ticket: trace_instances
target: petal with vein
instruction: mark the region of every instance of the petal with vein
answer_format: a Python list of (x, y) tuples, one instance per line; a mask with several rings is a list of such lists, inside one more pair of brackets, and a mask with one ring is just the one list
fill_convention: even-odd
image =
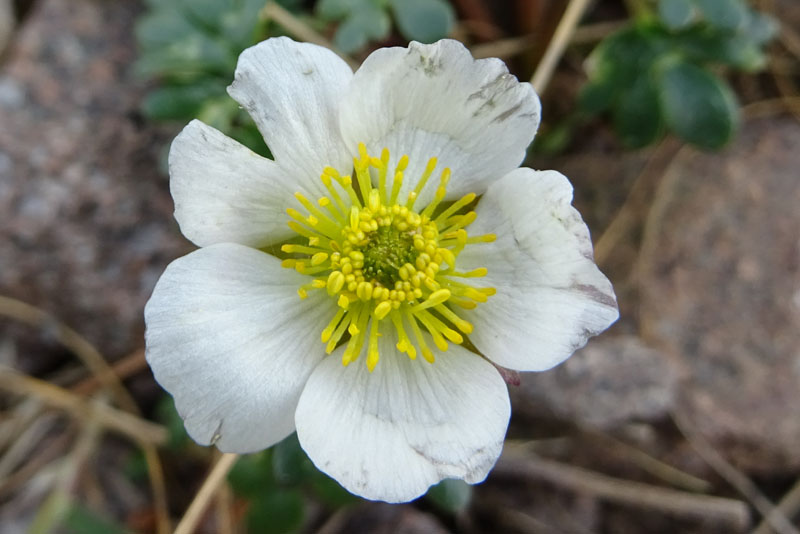
[(294, 411), (306, 379), (324, 354), (319, 334), (335, 311), (335, 306), (324, 292), (312, 292), (303, 301), (297, 296), (297, 288), (307, 277), (281, 267), (277, 259), (259, 251), (235, 244), (218, 244), (198, 250), (171, 263), (158, 282), (145, 310), (147, 358), (157, 381), (172, 395), (190, 436), (203, 445), (215, 442), (221, 451), (245, 453), (263, 449), (283, 439), (294, 430)]
[[(501, 177), (521, 163), (538, 127), (540, 118), (540, 101), (531, 85), (519, 82), (497, 58), (475, 60), (460, 42), (452, 40), (442, 40), (430, 45), (413, 42), (406, 48), (383, 48), (372, 53), (355, 74), (341, 106), (341, 130), (348, 147), (352, 149), (358, 142), (364, 142), (371, 153), (380, 153), (383, 147), (389, 147), (394, 165), (403, 154), (408, 154), (410, 163), (405, 175), (402, 198), (412, 189), (430, 157), (438, 157), (440, 168), (451, 167), (453, 179), (448, 187), (448, 198), (456, 198), (471, 192), (482, 193), (491, 182)], [(439, 181), (433, 178), (422, 193), (422, 202), (429, 200)]]
[(262, 157), (215, 129), (195, 119), (188, 124), (172, 143), (169, 156), (170, 188), (175, 204), (175, 217), (184, 235), (198, 246), (206, 246), (217, 243), (233, 242), (254, 247), (263, 247), (289, 237), (292, 233), (286, 223), (288, 219), (285, 213), (296, 187), (290, 188), (290, 177), (272, 161)]
[(322, 193), (324, 189), (318, 178), (327, 164), (349, 175), (353, 160), (344, 145), (339, 130), (338, 107), (352, 77), (352, 71), (346, 63), (327, 48), (308, 43), (298, 43), (286, 37), (270, 38), (247, 49), (240, 55), (232, 84), (228, 89), (229, 94), (243, 106), (255, 121), (278, 164), (291, 173), (290, 179)]
[(594, 263), (589, 232), (579, 213), (571, 206), (572, 186), (564, 176), (554, 171), (536, 171), (521, 167), (489, 187), (476, 208), (477, 219), (469, 229), (470, 235), (494, 233), (498, 238), (492, 243), (467, 246), (458, 259), (459, 268), (465, 271), (484, 266), (489, 270), (487, 276), (476, 280), (480, 286), (495, 287), (498, 293), (472, 310), (466, 310), (461, 314), (475, 325), (469, 338), (483, 354), (499, 365), (521, 371), (542, 371), (557, 365), (586, 343), (588, 338), (605, 330), (618, 318), (616, 298), (611, 284)]
[(381, 357), (374, 371), (370, 374), (365, 363), (366, 353), (345, 368), (341, 362), (341, 349), (323, 360), (311, 376), (302, 394), (296, 415), (297, 432), (301, 445), (318, 468), (331, 476), (351, 492), (368, 499), (395, 502), (409, 501), (421, 495), (432, 485), (445, 478), (462, 478), (471, 483), (482, 482), (500, 454), (510, 414), (510, 406), (505, 383), (491, 363), (454, 344), (446, 353), (436, 352), (436, 361), (432, 365), (420, 357), (413, 361), (395, 350), (396, 336), (388, 329), (379, 340)]

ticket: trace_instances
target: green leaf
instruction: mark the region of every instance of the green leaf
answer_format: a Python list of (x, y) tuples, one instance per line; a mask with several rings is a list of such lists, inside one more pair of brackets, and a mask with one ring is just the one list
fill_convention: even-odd
[(455, 19), (453, 8), (443, 0), (389, 0), (391, 5), (398, 28), (401, 34), (408, 39), (427, 43), (431, 43), (447, 36), (452, 29)]
[(698, 27), (675, 36), (675, 47), (683, 53), (691, 61), (701, 63), (721, 63), (748, 71), (753, 71), (763, 68), (766, 62), (766, 58), (760, 45), (744, 33), (720, 32), (707, 27)]
[(771, 16), (753, 10), (749, 10), (746, 17), (745, 27), (742, 32), (757, 44), (762, 45), (770, 41), (777, 35), (779, 28), (777, 21)]
[(221, 42), (199, 33), (195, 32), (179, 40), (172, 41), (167, 45), (156, 50), (147, 50), (139, 59), (136, 64), (136, 70), (139, 75), (147, 77), (155, 77), (159, 76), (173, 80), (186, 80), (199, 75), (218, 75), (229, 79), (234, 70), (237, 58), (237, 54)]
[(729, 87), (709, 72), (702, 68), (687, 62), (672, 60), (660, 67), (658, 79), (659, 96), (667, 125), (679, 136), (685, 140), (700, 147), (708, 149), (717, 149), (723, 146), (731, 139), (739, 124), (739, 111), (735, 96)]
[(662, 136), (665, 130), (660, 105), (658, 92), (653, 82), (652, 73), (648, 72), (642, 74), (635, 82), (620, 95), (613, 113), (614, 125), (618, 135), (623, 143), (632, 148), (639, 148), (651, 144)]
[(658, 12), (661, 19), (668, 28), (673, 29), (679, 29), (684, 27), (693, 21), (693, 7), (690, 0), (659, 0), (658, 7)]
[(167, 447), (176, 450), (183, 448), (189, 442), (189, 438), (184, 426), (183, 420), (178, 413), (175, 407), (172, 396), (164, 395), (157, 405), (155, 411), (156, 419), (166, 426), (168, 433)]
[(146, 51), (163, 47), (175, 41), (186, 38), (196, 31), (193, 27), (178, 10), (167, 7), (152, 11), (142, 16), (137, 22), (135, 28), (135, 34), (140, 46)]
[(622, 29), (603, 40), (592, 52), (587, 61), (590, 80), (600, 80), (613, 86), (614, 90), (618, 91), (631, 85), (642, 73), (650, 69), (656, 59), (669, 50), (669, 40), (661, 28), (644, 25), (633, 25)]
[(338, 482), (321, 472), (317, 471), (311, 483), (313, 489), (315, 494), (322, 502), (335, 509), (344, 507), (359, 501), (359, 498), (353, 495), (343, 488)]
[(320, 0), (317, 4), (315, 9), (318, 16), (324, 20), (335, 21), (343, 19), (352, 12), (357, 10), (365, 5), (370, 0)]
[(605, 78), (592, 80), (583, 86), (578, 97), (578, 105), (580, 110), (587, 115), (595, 115), (603, 112), (609, 109), (614, 102), (621, 87), (617, 87), (613, 80), (607, 77)]
[(275, 490), (258, 495), (251, 501), (247, 516), (248, 531), (261, 534), (285, 534), (298, 532), (304, 523), (305, 517), (305, 504), (301, 493), (296, 490)]
[(259, 453), (242, 456), (235, 464), (228, 476), (228, 480), (235, 493), (241, 496), (253, 498), (270, 491), (276, 487), (273, 474), (273, 469), (271, 459), (271, 451), (269, 449)]
[(129, 531), (124, 527), (106, 519), (81, 505), (74, 504), (69, 511), (63, 523), (57, 531), (66, 534), (127, 534)]
[(289, 485), (297, 485), (306, 479), (311, 474), (316, 470), (301, 447), (296, 433), (294, 433), (273, 447), (272, 461), (275, 478), (279, 483)]
[(196, 117), (207, 99), (224, 93), (225, 84), (221, 83), (211, 83), (205, 82), (186, 85), (165, 86), (154, 90), (147, 94), (142, 103), (142, 112), (149, 118), (155, 120), (188, 120)]
[(388, 36), (390, 29), (390, 20), (386, 12), (369, 3), (369, 7), (353, 11), (338, 28), (334, 37), (334, 44), (345, 53), (354, 52), (362, 48), (371, 40), (381, 40)]
[(451, 513), (457, 513), (465, 509), (470, 503), (472, 496), (472, 487), (462, 480), (456, 479), (445, 479), (438, 484), (430, 488), (427, 493), (427, 498), (431, 500), (436, 506), (445, 511)]
[(745, 22), (746, 16), (746, 6), (742, 0), (693, 0), (700, 11), (709, 24), (720, 28), (735, 29), (742, 27)]

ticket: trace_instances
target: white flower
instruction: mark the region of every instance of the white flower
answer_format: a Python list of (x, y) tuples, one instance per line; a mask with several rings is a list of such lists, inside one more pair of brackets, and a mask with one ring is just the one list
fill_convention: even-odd
[[(175, 215), (185, 236), (202, 248), (172, 263), (160, 279), (145, 310), (147, 358), (159, 383), (173, 395), (188, 432), (198, 442), (241, 454), (268, 448), (294, 431), (314, 464), (356, 495), (392, 502), (412, 500), (442, 478), (461, 478), (472, 484), (483, 480), (500, 454), (510, 414), (507, 386), (491, 362), (514, 370), (541, 371), (558, 364), (619, 316), (612, 287), (593, 262), (589, 231), (571, 205), (572, 189), (566, 178), (555, 172), (518, 168), (539, 124), (540, 103), (530, 84), (518, 82), (498, 59), (474, 60), (462, 44), (451, 40), (376, 50), (355, 73), (328, 49), (276, 37), (248, 49), (241, 54), (229, 93), (252, 115), (276, 159), (267, 161), (204, 123), (192, 121), (173, 142), (169, 160)], [(461, 346), (466, 338), (483, 356)]]

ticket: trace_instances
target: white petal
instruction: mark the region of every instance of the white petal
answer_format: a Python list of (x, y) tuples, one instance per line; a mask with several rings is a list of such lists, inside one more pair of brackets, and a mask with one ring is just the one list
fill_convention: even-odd
[[(518, 82), (499, 58), (475, 60), (459, 41), (443, 40), (430, 45), (413, 42), (406, 48), (382, 48), (372, 53), (355, 74), (341, 106), (341, 131), (349, 148), (364, 141), (371, 154), (378, 155), (383, 147), (389, 147), (394, 164), (405, 153), (411, 158), (404, 182), (404, 196), (413, 187), (430, 157), (438, 157), (441, 168), (450, 167), (453, 173), (447, 195), (452, 198), (471, 192), (483, 193), (490, 182), (501, 177), (521, 163), (539, 125), (541, 104), (531, 84)], [(423, 202), (431, 196), (438, 184), (438, 172), (426, 187)]]
[(217, 243), (233, 242), (255, 247), (261, 247), (278, 242), (293, 234), (287, 225), (288, 217), (285, 211), (295, 200), (292, 195), (297, 190), (308, 191), (292, 184), (290, 178), (272, 161), (262, 157), (215, 129), (195, 119), (188, 124), (172, 143), (169, 156), (170, 188), (175, 204), (175, 216), (184, 235), (198, 246), (206, 246)]
[(335, 312), (335, 303), (323, 292), (313, 291), (302, 301), (296, 292), (300, 284), (308, 282), (309, 278), (281, 267), (277, 258), (237, 244), (218, 244), (198, 250), (171, 263), (160, 279), (145, 309), (147, 359), (158, 382), (172, 394), (190, 436), (201, 444), (210, 444), (218, 434), (217, 447), (226, 452), (250, 452), (269, 447), (294, 431), (294, 411), (301, 391), (311, 371), (324, 354), (320, 333)]
[(474, 280), (477, 285), (497, 288), (497, 294), (475, 308), (462, 313), (475, 327), (469, 338), (481, 352), (499, 365), (516, 370), (533, 371), (545, 370), (565, 360), (591, 337), (603, 331), (619, 317), (612, 285), (593, 262), (591, 241), (588, 230), (577, 211), (571, 205), (573, 188), (564, 176), (554, 171), (536, 171), (521, 167), (490, 186), (477, 207), (477, 220), (468, 230), (470, 235), (493, 233), (498, 237), (494, 243), (468, 245), (458, 258), (458, 269), (466, 271), (480, 267), (488, 268), (488, 276)]
[(380, 340), (381, 358), (372, 374), (366, 369), (365, 354), (345, 368), (341, 362), (341, 349), (323, 360), (311, 376), (302, 394), (296, 415), (297, 432), (301, 445), (318, 468), (331, 476), (351, 492), (368, 499), (395, 502), (409, 501), (423, 494), (429, 486), (445, 478), (462, 478), (471, 484), (484, 480), (500, 453), (510, 414), (510, 406), (505, 383), (490, 363), (458, 346), (452, 346), (447, 353), (436, 352), (436, 361), (432, 365), (420, 357), (413, 361), (395, 350), (396, 336), (387, 327)]
[(352, 78), (352, 71), (346, 63), (329, 49), (308, 43), (297, 43), (284, 36), (266, 40), (242, 52), (239, 58), (233, 83), (228, 89), (229, 94), (243, 106), (254, 119), (278, 164), (291, 173), (292, 180), (311, 184), (322, 192), (319, 176), (326, 164), (346, 173), (352, 168), (352, 160), (340, 137), (337, 107)]

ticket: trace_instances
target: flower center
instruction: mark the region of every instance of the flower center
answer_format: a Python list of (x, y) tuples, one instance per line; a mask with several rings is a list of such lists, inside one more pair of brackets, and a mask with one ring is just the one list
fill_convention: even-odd
[[(438, 188), (432, 201), (421, 210), (414, 210), (415, 201), (436, 169), (437, 159), (432, 157), (405, 203), (398, 200), (408, 162), (408, 156), (402, 157), (394, 170), (391, 186), (387, 185), (389, 151), (384, 148), (380, 158), (370, 157), (363, 142), (354, 163), (358, 193), (351, 178), (327, 166), (320, 177), (329, 194), (313, 203), (300, 193), (294, 194), (308, 215), (291, 208), (286, 211), (292, 220), (287, 224), (309, 244), (284, 244), (281, 250), (294, 256), (281, 264), (315, 278), (297, 291), (305, 299), (310, 290), (326, 290), (340, 308), (320, 336), (329, 354), (349, 335), (343, 357), (344, 366), (355, 360), (367, 343), (367, 366), (371, 372), (379, 360), (378, 341), (382, 329), (395, 328), (398, 338), (397, 349), (414, 359), (419, 351), (427, 361), (434, 362), (434, 356), (428, 345), (426, 333), (440, 351), (448, 350), (448, 342), (459, 344), (474, 327), (458, 315), (454, 308), (472, 309), (495, 293), (495, 288), (476, 288), (464, 281), (486, 275), (485, 267), (462, 273), (456, 270), (456, 258), (466, 245), (495, 240), (493, 233), (469, 238), (466, 229), (476, 218), (474, 210), (462, 213), (477, 197), (472, 193), (440, 210), (450, 175), (449, 167), (441, 171)], [(373, 187), (373, 177), (377, 178), (378, 187)]]

